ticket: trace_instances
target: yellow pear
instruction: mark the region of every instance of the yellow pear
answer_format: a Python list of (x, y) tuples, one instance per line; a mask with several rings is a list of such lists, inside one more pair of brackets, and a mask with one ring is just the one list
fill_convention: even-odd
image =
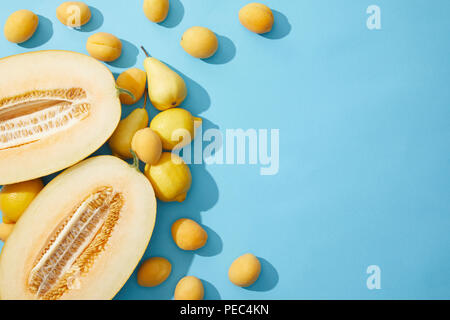
[(149, 97), (154, 107), (161, 111), (179, 106), (187, 96), (187, 90), (186, 85), (182, 77), (162, 62), (155, 58), (149, 56), (147, 52), (142, 48), (147, 56), (144, 62), (144, 66), (146, 70), (148, 78), (148, 89)]

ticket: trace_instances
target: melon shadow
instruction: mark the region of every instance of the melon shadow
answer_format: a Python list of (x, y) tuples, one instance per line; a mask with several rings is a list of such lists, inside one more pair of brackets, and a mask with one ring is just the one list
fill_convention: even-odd
[(25, 42), (18, 44), (21, 47), (28, 49), (36, 48), (45, 44), (52, 38), (54, 32), (53, 29), (53, 23), (47, 18), (38, 14), (39, 24), (35, 33), (30, 39)]

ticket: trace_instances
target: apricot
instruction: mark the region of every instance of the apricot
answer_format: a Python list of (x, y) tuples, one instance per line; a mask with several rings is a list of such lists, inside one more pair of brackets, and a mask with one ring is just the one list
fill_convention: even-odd
[(10, 15), (6, 21), (4, 28), (4, 34), (7, 40), (13, 43), (22, 43), (28, 40), (32, 37), (36, 30), (39, 24), (39, 20), (38, 16), (31, 11), (23, 9), (15, 12)]
[(259, 3), (250, 3), (243, 7), (239, 12), (239, 19), (242, 25), (249, 30), (258, 34), (263, 34), (271, 31), (273, 26), (274, 21), (274, 17), (272, 12), (270, 8), (263, 4)]
[(95, 58), (99, 60), (107, 62), (111, 62), (117, 60), (121, 56), (122, 48), (122, 44), (120, 40), (115, 36), (108, 33), (100, 32), (90, 36), (87, 41), (86, 48), (90, 55)]
[(135, 152), (139, 159), (149, 165), (154, 165), (158, 163), (162, 153), (162, 143), (160, 138), (153, 130), (149, 128), (145, 128), (138, 131), (133, 137), (131, 146), (133, 151)]
[(86, 24), (90, 21), (92, 15), (90, 9), (84, 2), (76, 1), (69, 1), (63, 3), (58, 7), (56, 11), (56, 15), (59, 21), (63, 24), (69, 27), (76, 28), (80, 27)]
[(172, 236), (174, 241), (180, 249), (184, 250), (189, 251), (197, 250), (201, 248), (206, 244), (208, 237), (207, 232), (196, 222), (190, 219), (180, 219), (173, 224), (171, 230)]
[(183, 35), (180, 43), (184, 50), (193, 57), (203, 59), (208, 58), (215, 54), (218, 48), (218, 40), (214, 32), (204, 27), (194, 26), (185, 31)]
[(188, 276), (181, 279), (178, 283), (175, 290), (174, 297), (175, 300), (203, 300), (204, 296), (204, 287), (201, 281), (197, 278), (193, 276)]
[(147, 18), (151, 21), (157, 23), (163, 22), (167, 17), (169, 10), (169, 0), (144, 0), (143, 9), (144, 12)]
[(155, 257), (147, 260), (142, 264), (138, 272), (137, 277), (139, 285), (145, 287), (154, 287), (158, 286), (167, 280), (167, 279), (171, 273), (172, 267), (171, 263), (167, 259), (159, 257)]
[(31, 203), (43, 188), (44, 187), (42, 181), (39, 179), (29, 181), (10, 185), (4, 186), (0, 192), (0, 209), (3, 214), (3, 218), (5, 222), (16, 223)]
[(140, 69), (136, 68), (132, 68), (127, 70), (120, 74), (116, 81), (117, 87), (125, 89), (133, 93), (134, 99), (129, 95), (122, 92), (119, 97), (122, 104), (129, 105), (134, 104), (140, 100), (144, 94), (146, 85), (147, 77), (146, 72)]
[(261, 270), (261, 265), (259, 260), (252, 254), (245, 254), (234, 261), (230, 267), (228, 275), (231, 282), (237, 286), (242, 287), (248, 287), (255, 283), (259, 277)]

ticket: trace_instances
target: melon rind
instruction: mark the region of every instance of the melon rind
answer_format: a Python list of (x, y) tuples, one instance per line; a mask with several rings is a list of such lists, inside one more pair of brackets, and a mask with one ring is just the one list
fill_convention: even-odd
[(34, 179), (54, 173), (69, 167), (86, 158), (100, 148), (110, 137), (119, 123), (121, 115), (121, 105), (118, 96), (114, 78), (110, 70), (103, 64), (89, 56), (78, 53), (66, 51), (38, 51), (7, 57), (0, 60), (0, 100), (22, 95), (28, 92), (75, 88), (82, 88), (86, 93), (91, 105), (89, 116), (85, 119), (76, 123), (69, 128), (34, 142), (0, 150), (0, 186)]
[(156, 216), (156, 200), (152, 186), (144, 175), (120, 159), (110, 156), (101, 156), (86, 160), (62, 173), (45, 187), (22, 216), (5, 244), (0, 256), (0, 298), (4, 300), (25, 300), (38, 299), (28, 288), (30, 273), (42, 249), (48, 242), (57, 227), (67, 218), (68, 214), (81, 201), (93, 191), (103, 186), (109, 186), (123, 195), (124, 203), (118, 221), (111, 234), (106, 247), (97, 257), (88, 272), (80, 277), (79, 288), (69, 290), (59, 299), (68, 300), (105, 300), (112, 299), (124, 285), (133, 272), (146, 250), (154, 228)]

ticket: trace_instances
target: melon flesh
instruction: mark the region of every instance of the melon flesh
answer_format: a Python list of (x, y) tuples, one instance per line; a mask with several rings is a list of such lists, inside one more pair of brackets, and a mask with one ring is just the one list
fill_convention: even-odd
[(101, 300), (112, 299), (127, 281), (145, 252), (153, 231), (156, 215), (156, 201), (152, 186), (145, 176), (120, 159), (110, 156), (101, 156), (84, 161), (61, 174), (45, 187), (22, 216), (5, 244), (0, 256), (0, 300)]
[(93, 58), (79, 53), (64, 51), (39, 51), (0, 59), (0, 132), (0, 185), (10, 184), (30, 180), (54, 173), (75, 164), (90, 155), (105, 143), (112, 134), (120, 121), (121, 109), (114, 78), (108, 68)]

